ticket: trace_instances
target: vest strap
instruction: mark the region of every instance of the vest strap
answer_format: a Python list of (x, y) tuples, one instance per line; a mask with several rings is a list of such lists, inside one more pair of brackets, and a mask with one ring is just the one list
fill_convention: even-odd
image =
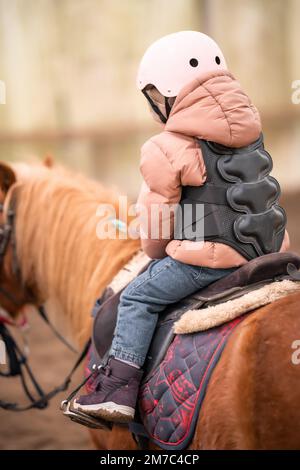
[(220, 186), (209, 183), (205, 183), (204, 185), (200, 187), (188, 186), (183, 189), (182, 202), (189, 200), (193, 200), (191, 202), (207, 203), (212, 204), (223, 205), (227, 205), (227, 197), (226, 199), (227, 187), (225, 186)]

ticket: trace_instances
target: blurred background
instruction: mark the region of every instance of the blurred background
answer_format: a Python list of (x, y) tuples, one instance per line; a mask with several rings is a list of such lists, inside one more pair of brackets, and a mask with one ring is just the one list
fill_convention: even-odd
[[(300, 228), (298, 222), (298, 206), (300, 202), (300, 105), (292, 102), (293, 82), (300, 79), (300, 0), (0, 0), (0, 79), (6, 84), (6, 105), (0, 105), (0, 160), (11, 161), (41, 159), (48, 155), (52, 156), (58, 161), (110, 185), (116, 185), (133, 198), (138, 192), (140, 181), (138, 169), (140, 145), (158, 130), (152, 121), (144, 97), (136, 90), (135, 79), (138, 63), (147, 46), (161, 36), (180, 30), (199, 30), (212, 36), (221, 45), (229, 67), (261, 112), (266, 146), (274, 161), (274, 174), (280, 181), (283, 193), (282, 202), (288, 213), (292, 249), (300, 251)], [(32, 448), (88, 448), (89, 442), (85, 429), (66, 421), (57, 410), (59, 397), (46, 412), (35, 411), (21, 415), (0, 411), (0, 449)], [(73, 359), (35, 319), (31, 335), (33, 347), (33, 365), (41, 372), (46, 389), (61, 379)], [(17, 400), (23, 396), (15, 383), (1, 380), (0, 387)], [(47, 338), (48, 351), (42, 349), (43, 337)]]

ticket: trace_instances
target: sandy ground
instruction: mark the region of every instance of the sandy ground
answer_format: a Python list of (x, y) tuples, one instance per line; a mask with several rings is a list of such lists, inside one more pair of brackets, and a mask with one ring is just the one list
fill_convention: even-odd
[[(54, 399), (48, 409), (41, 411), (30, 411), (23, 413), (16, 413), (8, 411), (0, 411), (0, 449), (87, 449), (91, 448), (90, 440), (86, 429), (66, 419), (59, 410), (59, 404), (66, 395), (64, 392)], [(65, 348), (54, 336), (39, 318), (32, 318), (30, 336), (31, 356), (30, 360), (33, 369), (46, 390), (63, 381), (64, 377), (74, 362), (74, 355)], [(282, 202), (287, 211), (289, 220), (289, 230), (292, 242), (292, 249), (300, 253), (300, 226), (298, 217), (300, 200), (300, 194), (284, 198)], [(24, 396), (17, 379), (0, 379), (0, 398), (24, 403)], [(79, 372), (73, 381), (74, 385), (80, 381), (83, 373)]]
[[(0, 449), (91, 449), (88, 432), (85, 428), (72, 422), (63, 416), (59, 409), (60, 402), (68, 395), (64, 392), (55, 397), (46, 410), (32, 410), (20, 413), (8, 411), (0, 411)], [(75, 355), (64, 347), (54, 336), (48, 328), (37, 315), (32, 315), (29, 337), (30, 345), (30, 362), (32, 369), (46, 392), (55, 386), (62, 383), (65, 377), (75, 361)], [(0, 398), (14, 402), (25, 403), (26, 399), (17, 378), (2, 379), (0, 381)], [(82, 378), (82, 367), (73, 380), (74, 387)]]

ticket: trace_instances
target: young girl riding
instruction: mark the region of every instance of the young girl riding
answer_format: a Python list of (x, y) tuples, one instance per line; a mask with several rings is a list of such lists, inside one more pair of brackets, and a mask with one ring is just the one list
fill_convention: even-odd
[[(267, 253), (285, 250), (288, 246), (288, 237), (285, 231), (286, 217), (278, 202), (280, 189), (276, 180), (269, 176), (272, 166), (271, 156), (264, 150), (259, 113), (232, 74), (228, 71), (224, 56), (216, 43), (209, 37), (199, 32), (183, 31), (163, 37), (150, 46), (143, 57), (138, 71), (137, 84), (149, 103), (152, 113), (163, 127), (162, 131), (144, 144), (141, 151), (141, 172), (144, 180), (137, 204), (145, 208), (151, 222), (151, 207), (169, 207), (180, 203), (180, 207), (201, 205), (204, 224), (204, 234), (190, 234), (184, 220), (180, 234), (176, 233), (173, 215), (166, 220), (162, 214), (154, 223), (161, 227), (167, 224), (171, 234), (166, 238), (160, 235), (153, 238), (149, 230), (150, 223), (141, 226), (142, 249), (153, 259), (148, 268), (127, 286), (121, 295), (115, 332), (107, 364), (100, 370), (96, 388), (93, 393), (76, 398), (72, 407), (86, 413), (110, 421), (124, 422), (133, 420), (140, 382), (143, 375), (142, 370), (159, 315), (168, 305), (176, 302), (228, 274), (249, 260)], [(198, 222), (192, 218), (192, 227)]]

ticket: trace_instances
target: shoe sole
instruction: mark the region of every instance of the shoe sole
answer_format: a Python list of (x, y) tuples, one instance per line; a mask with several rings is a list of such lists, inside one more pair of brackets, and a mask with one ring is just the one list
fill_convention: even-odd
[(108, 402), (100, 404), (88, 405), (81, 405), (74, 400), (72, 406), (74, 409), (94, 417), (99, 418), (112, 422), (126, 423), (132, 421), (136, 412), (133, 408), (123, 405), (119, 405), (113, 402)]

